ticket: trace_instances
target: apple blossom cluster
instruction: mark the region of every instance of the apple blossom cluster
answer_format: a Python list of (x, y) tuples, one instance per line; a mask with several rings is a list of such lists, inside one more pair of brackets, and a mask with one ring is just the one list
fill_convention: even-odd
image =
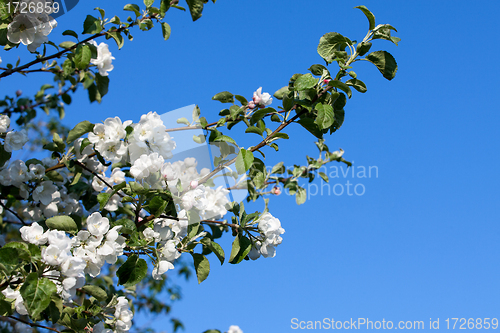
[(28, 138), (26, 130), (16, 131), (8, 131), (10, 124), (10, 119), (7, 115), (3, 114), (0, 117), (0, 134), (6, 133), (4, 140), (4, 147), (5, 151), (10, 152), (18, 150), (21, 150), (26, 142), (28, 142)]
[(21, 211), (23, 218), (30, 221), (40, 221), (42, 217), (49, 218), (58, 215), (59, 213), (68, 214), (83, 214), (83, 209), (81, 203), (75, 193), (69, 193), (64, 185), (69, 177), (67, 170), (61, 170), (58, 174), (62, 177), (62, 181), (55, 182), (51, 180), (46, 180), (45, 173), (45, 169), (54, 165), (58, 162), (51, 158), (43, 158), (41, 164), (34, 163), (27, 166), (25, 162), (21, 160), (14, 160), (0, 168), (0, 184), (4, 186), (14, 186), (19, 188), (19, 196), (25, 200), (31, 199), (23, 203)]
[[(227, 197), (229, 190), (222, 187), (214, 189), (198, 184), (198, 180), (209, 174), (210, 170), (204, 167), (199, 173), (196, 168), (197, 164), (196, 158), (187, 158), (183, 161), (169, 162), (164, 162), (173, 156), (172, 151), (177, 145), (166, 131), (166, 127), (157, 112), (150, 112), (142, 117), (138, 124), (134, 124), (130, 121), (122, 122), (119, 117), (105, 119), (104, 124), (96, 124), (93, 131), (88, 136), (89, 141), (94, 144), (94, 148), (106, 159), (114, 163), (127, 162), (131, 164), (130, 173), (134, 179), (147, 188), (156, 189), (164, 189), (169, 188), (173, 195), (179, 211), (190, 211), (194, 208), (202, 219), (216, 218), (224, 216), (227, 212), (226, 206), (230, 203)], [(105, 189), (104, 176), (94, 177), (93, 185), (96, 192)], [(123, 172), (115, 168), (111, 177), (115, 185), (125, 180)], [(109, 202), (106, 210), (115, 211), (118, 207), (119, 195), (115, 194)], [(87, 156), (91, 153), (91, 147), (87, 146), (80, 155)], [(133, 130), (127, 136), (127, 127)], [(109, 187), (106, 191), (113, 191)], [(76, 146), (76, 151), (81, 150)], [(191, 219), (194, 214), (190, 214)]]
[[(66, 303), (71, 303), (77, 289), (83, 287), (85, 283), (85, 274), (95, 277), (99, 275), (105, 263), (114, 264), (123, 253), (125, 245), (125, 238), (118, 234), (122, 226), (110, 227), (109, 219), (101, 216), (100, 212), (94, 212), (86, 219), (87, 230), (80, 230), (75, 237), (71, 238), (63, 231), (50, 229), (45, 231), (36, 221), (29, 226), (25, 226), (20, 229), (22, 239), (27, 242), (42, 247), (41, 256), (44, 263), (49, 267), (41, 276), (49, 278), (56, 284), (58, 293)], [(131, 328), (132, 313), (128, 306), (128, 301), (123, 297), (119, 297), (114, 320), (115, 332), (126, 332)], [(20, 292), (9, 288), (2, 291), (6, 298), (16, 299), (15, 306), (18, 313), (23, 315), (27, 313)]]
[(28, 50), (34, 53), (41, 44), (48, 42), (48, 36), (57, 25), (57, 21), (50, 16), (54, 11), (53, 0), (20, 0), (12, 22), (8, 24), (7, 38), (11, 43), (16, 44), (22, 43), (23, 45), (27, 45)]
[(256, 220), (253, 224), (258, 224), (258, 228), (261, 234), (256, 238), (258, 239), (254, 244), (248, 256), (253, 260), (259, 259), (260, 255), (266, 258), (270, 257), (274, 257), (276, 255), (276, 251), (275, 247), (282, 243), (282, 238), (281, 236), (285, 231), (281, 226), (280, 220), (274, 217), (268, 212), (265, 212), (260, 218)]

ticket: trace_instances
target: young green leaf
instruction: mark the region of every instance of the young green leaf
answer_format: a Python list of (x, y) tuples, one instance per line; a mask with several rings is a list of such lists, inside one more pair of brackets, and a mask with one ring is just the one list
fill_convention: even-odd
[(195, 271), (196, 271), (198, 282), (199, 283), (203, 282), (208, 276), (210, 271), (210, 265), (208, 260), (204, 255), (195, 253), (191, 253), (194, 260)]
[(248, 171), (254, 160), (254, 156), (252, 152), (248, 150), (242, 148), (238, 154), (235, 164), (238, 174), (243, 174), (247, 172), (245, 171)]
[(79, 123), (69, 132), (68, 137), (66, 141), (68, 144), (72, 142), (83, 135), (89, 132), (93, 131), (95, 125), (86, 120)]
[(374, 14), (370, 11), (369, 12), (368, 8), (362, 5), (354, 7), (359, 9), (364, 13), (367, 18), (369, 22), (369, 30), (373, 30), (375, 27), (375, 18)]
[(317, 116), (315, 122), (318, 126), (320, 130), (328, 128), (333, 124), (335, 119), (333, 107), (331, 105), (318, 103), (315, 108), (318, 111)]
[(76, 223), (70, 216), (66, 216), (62, 215), (60, 216), (55, 216), (50, 218), (46, 220), (46, 224), (49, 229), (52, 229), (59, 230), (71, 233), (75, 233), (78, 232), (78, 228)]
[(385, 51), (376, 51), (366, 55), (366, 59), (374, 64), (379, 70), (386, 79), (391, 80), (395, 77), (397, 70), (397, 65), (396, 61), (393, 56), (389, 53)]
[(51, 301), (51, 296), (57, 292), (57, 287), (53, 282), (46, 278), (40, 278), (36, 272), (28, 274), (28, 275), (20, 290), (22, 296), (26, 307), (31, 317), (35, 318), (39, 316), (41, 312), (45, 310), (49, 305)]
[(115, 272), (119, 279), (119, 285), (124, 285), (125, 287), (132, 286), (138, 283), (146, 276), (147, 272), (147, 264), (144, 259), (140, 259), (137, 254), (131, 254), (125, 263), (120, 266), (120, 268)]

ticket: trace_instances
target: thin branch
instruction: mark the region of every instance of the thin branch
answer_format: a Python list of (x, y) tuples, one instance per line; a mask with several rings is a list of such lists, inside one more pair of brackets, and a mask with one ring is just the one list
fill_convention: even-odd
[(127, 26), (123, 26), (117, 29), (110, 31), (104, 31), (93, 35), (89, 37), (84, 40), (79, 42), (72, 46), (56, 53), (52, 55), (38, 58), (24, 65), (11, 69), (9, 69), (0, 74), (0, 78), (9, 76), (17, 72), (21, 72), (30, 67), (36, 64), (41, 63), (56, 58), (60, 58), (64, 54), (75, 49), (79, 46), (99, 37), (104, 36), (110, 33), (119, 33), (136, 25), (146, 19), (151, 19), (156, 18), (156, 15), (150, 15), (152, 16), (147, 16), (133, 22)]
[(17, 218), (19, 219), (22, 224), (26, 226), (27, 225), (28, 225), (18, 214), (9, 208), (4, 204), (0, 201), (0, 206), (1, 206), (5, 209), (11, 213)]
[(18, 321), (30, 326), (30, 327), (34, 327), (41, 328), (49, 330), (60, 333), (62, 332), (58, 330), (57, 329), (41, 325), (33, 323), (28, 322), (22, 319), (13, 316), (9, 316), (7, 317)]

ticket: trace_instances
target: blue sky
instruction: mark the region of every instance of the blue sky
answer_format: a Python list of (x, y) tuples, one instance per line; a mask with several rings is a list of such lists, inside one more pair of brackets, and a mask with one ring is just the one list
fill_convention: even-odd
[[(354, 162), (355, 167), (377, 167), (379, 177), (364, 178), (352, 177), (331, 179), (330, 185), (363, 184), (364, 195), (317, 195), (301, 206), (296, 206), (294, 198), (284, 195), (271, 198), (270, 211), (280, 219), (286, 232), (274, 258), (221, 266), (211, 257), (212, 270), (208, 279), (199, 286), (194, 280), (183, 284), (183, 299), (173, 307), (173, 315), (185, 322), (186, 332), (200, 332), (210, 328), (226, 329), (235, 323), (246, 332), (293, 332), (291, 320), (313, 321), (331, 318), (342, 321), (361, 318), (377, 321), (424, 321), (427, 331), (430, 319), (440, 319), (440, 329), (446, 329), (446, 318), (500, 318), (500, 273), (498, 262), (500, 256), (498, 123), (498, 45), (497, 40), (499, 3), (492, 1), (415, 2), (366, 0), (362, 2), (322, 0), (221, 1), (207, 4), (202, 18), (193, 24), (188, 14), (173, 11), (166, 17), (172, 28), (171, 40), (163, 42), (159, 28), (148, 33), (133, 30), (134, 40), (119, 51), (112, 45), (115, 69), (110, 73), (110, 92), (100, 105), (89, 105), (85, 92), (77, 94), (67, 111), (66, 124), (73, 125), (84, 119), (95, 123), (115, 115), (137, 121), (141, 114), (156, 110), (159, 114), (191, 104), (198, 104), (205, 118), (215, 120), (223, 105), (210, 99), (214, 94), (226, 90), (249, 97), (259, 86), (271, 93), (286, 85), (293, 73), (306, 73), (310, 65), (323, 62), (315, 50), (323, 33), (335, 31), (359, 41), (365, 36), (368, 24), (363, 14), (353, 6), (366, 5), (375, 15), (378, 23), (389, 23), (398, 29), (397, 36), (402, 39), (398, 47), (386, 41), (374, 43), (372, 50), (384, 49), (395, 55), (399, 68), (395, 79), (389, 83), (369, 62), (356, 63), (354, 69), (369, 88), (366, 94), (354, 93), (346, 108), (346, 120), (341, 130), (326, 139), (331, 148), (344, 148), (346, 159)], [(279, 155), (266, 150), (271, 166), (283, 159), (287, 165), (306, 163), (305, 155), (316, 156), (313, 136), (295, 125), (286, 130), (292, 139), (282, 143)], [(86, 1), (59, 19), (59, 26), (52, 36), (70, 28), (80, 31), (84, 17), (97, 5), (122, 17), (123, 1)], [(35, 74), (26, 79), (21, 76), (2, 80), (3, 92), (10, 93), (21, 87), (29, 94), (49, 78), (43, 74)], [(254, 138), (237, 135), (238, 142), (244, 146), (255, 144)], [(168, 321), (160, 318), (153, 322), (156, 328), (163, 329)], [(15, 56), (1, 52), (4, 62)], [(224, 249), (229, 253), (231, 245), (227, 236)]]

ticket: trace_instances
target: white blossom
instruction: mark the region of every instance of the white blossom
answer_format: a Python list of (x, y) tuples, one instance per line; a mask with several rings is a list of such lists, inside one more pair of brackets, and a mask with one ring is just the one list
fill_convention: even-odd
[[(7, 131), (10, 125), (10, 119), (7, 115), (3, 114), (1, 114), (0, 117), (0, 133), (8, 132)], [(1, 64), (1, 59), (0, 62)]]
[(112, 60), (116, 59), (112, 55), (107, 44), (102, 42), (98, 45), (93, 39), (88, 43), (90, 43), (97, 47), (97, 59), (91, 59), (91, 63), (97, 66), (101, 76), (108, 76), (108, 72), (112, 71), (114, 67), (112, 64)]
[(25, 143), (29, 141), (28, 136), (26, 130), (22, 129), (24, 130), (18, 131), (14, 131), (8, 132), (5, 138), (4, 144), (5, 146), (4, 147), (5, 151), (10, 152), (22, 149)]

